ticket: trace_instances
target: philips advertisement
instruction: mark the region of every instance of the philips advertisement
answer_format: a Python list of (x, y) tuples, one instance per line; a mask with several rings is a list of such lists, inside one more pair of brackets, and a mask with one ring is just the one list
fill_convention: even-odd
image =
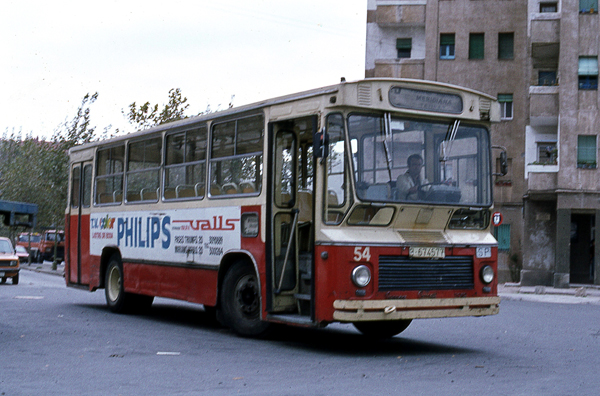
[(106, 245), (118, 246), (124, 261), (125, 259), (212, 265), (219, 265), (224, 252), (240, 249), (240, 207), (227, 207), (223, 208), (182, 209), (157, 212), (145, 211), (95, 213), (91, 215), (90, 226), (90, 254), (101, 255), (102, 250)]

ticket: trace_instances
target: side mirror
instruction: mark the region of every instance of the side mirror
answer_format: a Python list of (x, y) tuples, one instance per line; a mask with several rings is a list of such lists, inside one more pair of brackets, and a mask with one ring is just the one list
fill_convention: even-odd
[(508, 168), (507, 155), (506, 151), (502, 151), (500, 154), (500, 169), (502, 176), (506, 175), (508, 171)]
[(328, 136), (323, 128), (321, 131), (314, 134), (313, 141), (313, 154), (315, 158), (325, 158), (329, 155), (329, 151)]
[(491, 175), (496, 176), (505, 176), (508, 172), (508, 164), (506, 148), (502, 146), (492, 146), (493, 149), (497, 149), (501, 150), (499, 160), (500, 158), (500, 173), (494, 173)]

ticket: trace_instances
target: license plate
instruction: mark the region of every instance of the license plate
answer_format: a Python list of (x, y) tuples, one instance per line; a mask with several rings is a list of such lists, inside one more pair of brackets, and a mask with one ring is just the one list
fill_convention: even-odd
[(441, 247), (409, 247), (409, 256), (417, 258), (445, 258), (445, 248)]

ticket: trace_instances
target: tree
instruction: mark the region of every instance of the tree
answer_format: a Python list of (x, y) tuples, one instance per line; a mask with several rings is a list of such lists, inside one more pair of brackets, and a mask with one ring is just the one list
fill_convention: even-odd
[(129, 122), (135, 126), (139, 130), (145, 129), (169, 122), (187, 118), (185, 112), (189, 106), (186, 97), (182, 97), (180, 88), (169, 90), (169, 100), (159, 112), (159, 104), (152, 106), (148, 101), (138, 108), (135, 101), (129, 105), (129, 114), (123, 112)]
[(21, 132), (6, 132), (0, 143), (0, 199), (14, 201), (38, 204), (38, 228), (64, 226), (64, 214), (67, 203), (69, 162), (68, 149), (79, 144), (90, 142), (96, 139), (95, 128), (90, 127), (90, 107), (96, 100), (99, 94), (85, 95), (74, 117), (60, 126), (55, 131), (51, 141), (43, 141), (29, 135), (23, 136)]
[[(141, 130), (164, 124), (170, 122), (184, 119), (189, 117), (185, 114), (188, 109), (187, 97), (182, 97), (180, 88), (174, 88), (169, 91), (169, 96), (167, 104), (163, 105), (162, 109), (159, 111), (159, 104), (151, 105), (149, 101), (138, 107), (135, 101), (130, 104), (128, 113), (122, 112), (128, 121), (135, 126), (137, 130)], [(209, 114), (213, 112), (210, 105), (207, 105), (206, 110), (195, 115)], [(235, 95), (232, 95), (228, 108), (232, 108)], [(220, 106), (219, 104), (217, 108), (217, 112)]]

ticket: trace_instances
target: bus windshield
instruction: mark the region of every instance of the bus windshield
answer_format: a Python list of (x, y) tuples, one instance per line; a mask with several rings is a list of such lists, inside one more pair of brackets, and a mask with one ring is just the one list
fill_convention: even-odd
[(358, 198), (365, 202), (394, 202), (481, 206), (488, 206), (492, 203), (490, 168), (490, 146), (488, 130), (481, 126), (467, 125), (457, 122), (444, 122), (393, 116), (388, 113), (377, 115), (371, 114), (351, 113), (348, 118), (348, 126), (353, 162), (353, 170)]

